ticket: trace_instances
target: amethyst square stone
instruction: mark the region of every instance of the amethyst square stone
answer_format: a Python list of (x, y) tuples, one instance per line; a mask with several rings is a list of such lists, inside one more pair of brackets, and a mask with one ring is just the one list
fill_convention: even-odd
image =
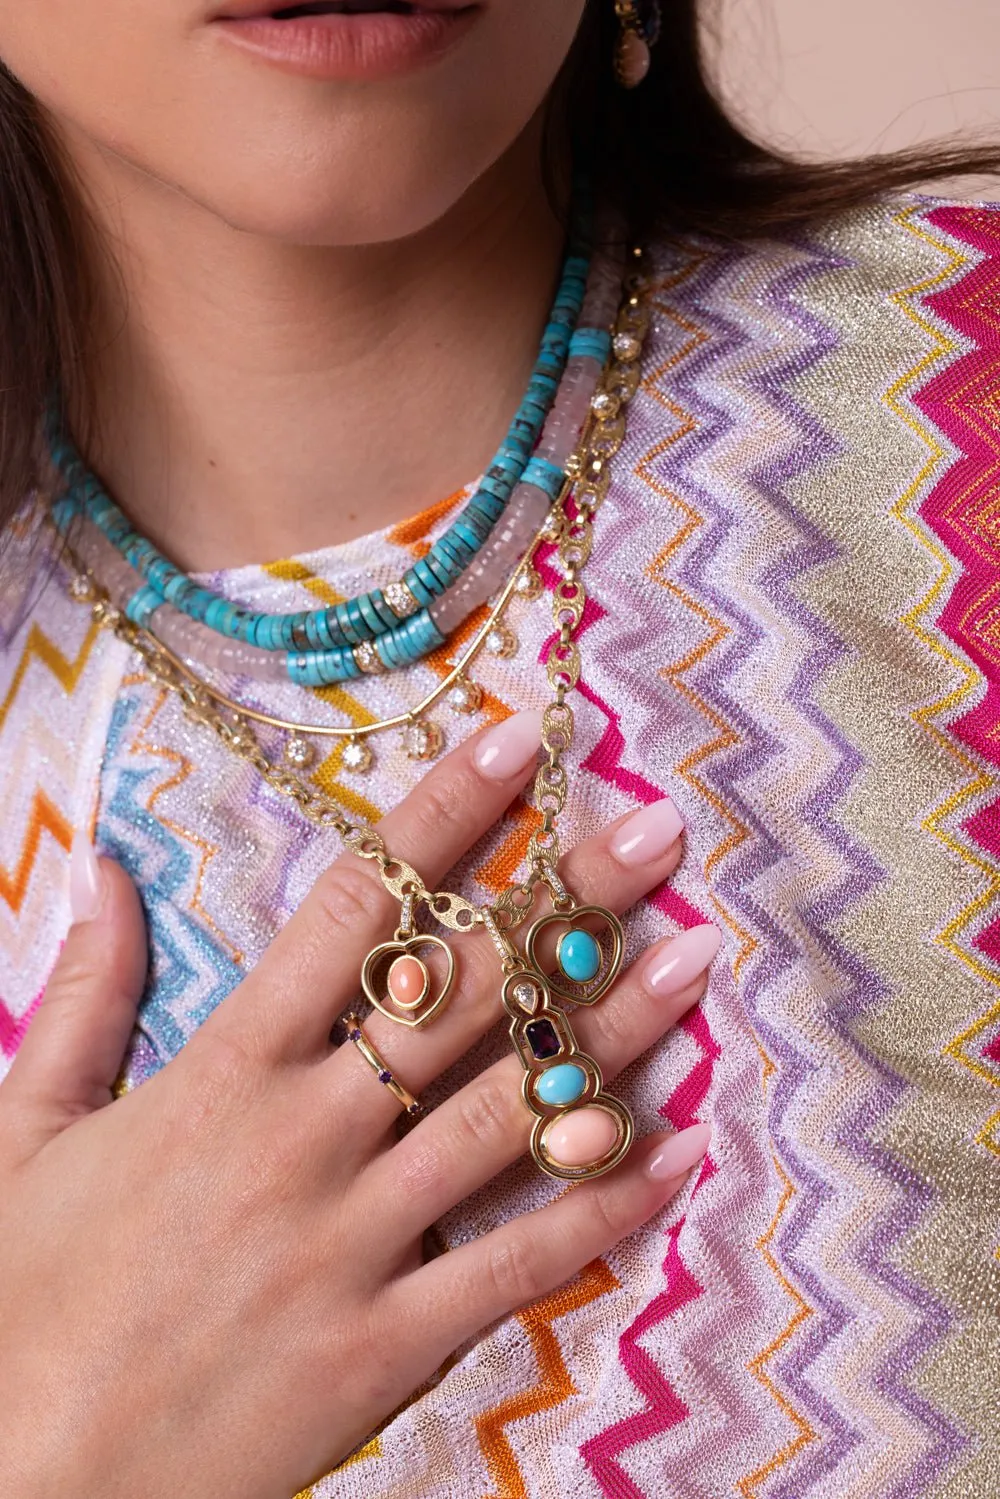
[(558, 1055), (563, 1048), (552, 1021), (544, 1017), (530, 1022), (525, 1026), (525, 1035), (534, 1057), (539, 1060), (544, 1060)]

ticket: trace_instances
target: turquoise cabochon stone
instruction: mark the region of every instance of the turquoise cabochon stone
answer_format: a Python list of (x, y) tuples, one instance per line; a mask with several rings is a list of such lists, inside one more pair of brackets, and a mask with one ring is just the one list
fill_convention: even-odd
[(597, 975), (601, 967), (602, 955), (600, 945), (590, 933), (582, 929), (572, 928), (563, 935), (558, 944), (557, 953), (558, 964), (564, 975), (575, 982), (587, 983)]
[(570, 1063), (561, 1063), (546, 1070), (539, 1079), (536, 1085), (536, 1094), (542, 1102), (555, 1106), (567, 1105), (577, 1101), (585, 1091), (587, 1084), (587, 1075), (580, 1066)]

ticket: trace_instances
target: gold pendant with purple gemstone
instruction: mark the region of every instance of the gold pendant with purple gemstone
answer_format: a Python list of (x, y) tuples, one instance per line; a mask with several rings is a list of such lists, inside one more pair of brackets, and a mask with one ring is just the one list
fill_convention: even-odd
[(523, 1067), (522, 1098), (535, 1118), (529, 1145), (533, 1159), (543, 1172), (563, 1182), (589, 1180), (611, 1170), (624, 1158), (634, 1138), (634, 1122), (628, 1107), (605, 1091), (598, 1062), (578, 1048), (567, 1014), (552, 1005), (548, 984), (535, 969), (521, 968), (507, 974), (502, 991), (503, 1005), (511, 1017), (510, 1036)]

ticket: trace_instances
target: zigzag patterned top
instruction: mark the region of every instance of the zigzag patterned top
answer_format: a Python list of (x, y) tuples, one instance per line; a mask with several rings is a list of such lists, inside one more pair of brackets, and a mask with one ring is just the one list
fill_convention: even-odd
[[(486, 1334), (351, 1459), (309, 1491), (315, 1499), (722, 1499), (996, 1499), (1000, 1466), (996, 1396), (1000, 1285), (1000, 207), (896, 193), (793, 234), (728, 248), (702, 238), (658, 255), (654, 333), (615, 483), (598, 520), (568, 839), (669, 790), (689, 828), (682, 869), (631, 921), (632, 946), (709, 918), (728, 939), (703, 1005), (621, 1082), (641, 1128), (713, 1119), (713, 1151), (672, 1209), (562, 1290)], [(86, 614), (52, 585), (28, 619), (5, 602), (0, 718), (0, 1051), (9, 1060), (28, 1025), (67, 926), (66, 857), (73, 826), (89, 826), (139, 883), (149, 922), (154, 962), (126, 1070), (133, 1087), (168, 1060), (260, 954), (334, 850), (138, 674), (123, 646), (88, 627)], [(213, 580), (230, 594), (271, 610), (310, 607), (386, 582), (438, 535), (459, 496), (404, 526), (314, 556)], [(519, 604), (520, 657), (483, 667), (486, 716), (542, 704), (546, 601)], [(446, 1241), (482, 1231), (556, 1189), (528, 1165), (510, 1171), (441, 1225)], [(353, 810), (373, 819), (411, 787), (420, 769), (388, 751), (369, 780), (349, 780), (332, 753), (315, 774)], [(316, 712), (347, 711), (359, 724), (426, 691), (444, 665), (438, 656), (406, 675), (318, 693)], [(522, 809), (472, 852), (459, 873), (467, 893), (498, 890), (519, 862), (534, 815)], [(440, 1085), (448, 1089), (506, 1048), (500, 1031)], [(268, 703), (291, 706), (296, 688), (267, 686)]]

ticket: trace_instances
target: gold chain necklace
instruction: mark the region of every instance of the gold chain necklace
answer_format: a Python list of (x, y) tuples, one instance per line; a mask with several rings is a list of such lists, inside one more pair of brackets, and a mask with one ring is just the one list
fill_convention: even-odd
[[(625, 410), (639, 388), (641, 352), (649, 323), (648, 292), (640, 267), (643, 251), (632, 250), (633, 267), (613, 330), (612, 355), (600, 383), (577, 451), (567, 466), (568, 485), (501, 596), (506, 601), (543, 538), (554, 540), (563, 576), (553, 590), (554, 637), (545, 664), (553, 696), (543, 713), (541, 740), (545, 756), (534, 777), (534, 802), (543, 819), (529, 841), (526, 879), (508, 886), (494, 901), (478, 906), (453, 891), (429, 891), (415, 868), (389, 851), (376, 828), (345, 816), (338, 802), (264, 750), (251, 719), (300, 737), (317, 729), (252, 712), (214, 689), (148, 630), (127, 619), (92, 572), (60, 537), (63, 553), (76, 570), (70, 586), (74, 598), (89, 605), (94, 619), (138, 654), (150, 679), (179, 698), (189, 719), (209, 729), (226, 748), (252, 767), (275, 792), (292, 801), (309, 822), (337, 833), (349, 851), (376, 864), (384, 887), (401, 904), (401, 919), (393, 939), (374, 948), (362, 966), (361, 985), (370, 1002), (388, 1018), (416, 1029), (430, 1022), (446, 1005), (454, 984), (456, 962), (447, 942), (417, 930), (414, 914), (422, 905), (434, 921), (457, 933), (484, 926), (498, 952), (504, 976), (502, 995), (514, 1047), (524, 1066), (523, 1097), (536, 1118), (531, 1141), (532, 1156), (545, 1172), (562, 1180), (584, 1180), (610, 1170), (625, 1155), (633, 1136), (633, 1121), (625, 1105), (605, 1093), (598, 1063), (578, 1049), (566, 1012), (553, 1003), (553, 996), (575, 1004), (593, 1004), (605, 994), (622, 966), (624, 939), (620, 921), (605, 908), (580, 905), (557, 873), (561, 852), (557, 823), (568, 793), (564, 759), (574, 740), (574, 714), (566, 698), (578, 683), (582, 665), (577, 637), (587, 600), (582, 575), (593, 548), (593, 519), (608, 492), (611, 462), (625, 438)], [(603, 1111), (614, 1123), (614, 1138), (597, 1159), (581, 1164), (562, 1163), (546, 1145), (546, 1135), (571, 1112), (587, 1107)], [(581, 1074), (581, 1090), (568, 1104), (549, 1101), (551, 1074), (557, 1068)], [(550, 897), (551, 912), (537, 919), (527, 933), (523, 958), (511, 939), (530, 914), (540, 885)], [(424, 976), (417, 995), (393, 993), (393, 966), (404, 959)], [(557, 973), (544, 972), (537, 951), (543, 932), (565, 926), (557, 951)], [(445, 952), (448, 973), (434, 994), (430, 971), (418, 954), (429, 946)]]

